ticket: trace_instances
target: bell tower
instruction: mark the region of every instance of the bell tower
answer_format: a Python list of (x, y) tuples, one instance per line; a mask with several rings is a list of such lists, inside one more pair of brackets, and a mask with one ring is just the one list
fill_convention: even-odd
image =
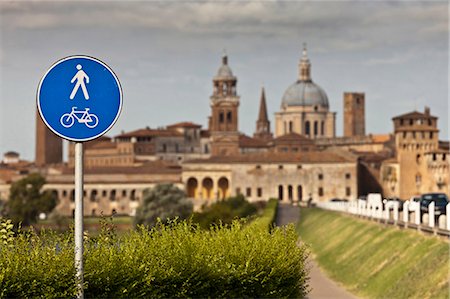
[(238, 111), (240, 97), (237, 95), (236, 88), (237, 79), (233, 74), (230, 67), (228, 65), (228, 58), (225, 53), (222, 58), (222, 64), (213, 80), (213, 94), (210, 98), (211, 111), (211, 115), (209, 119), (209, 129), (211, 133), (211, 155), (233, 155), (239, 153)]

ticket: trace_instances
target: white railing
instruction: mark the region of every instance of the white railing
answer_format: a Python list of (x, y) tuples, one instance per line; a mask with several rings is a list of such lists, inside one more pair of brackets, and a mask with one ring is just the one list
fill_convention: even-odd
[(316, 206), (323, 209), (338, 211), (348, 213), (359, 216), (382, 220), (396, 224), (401, 224), (407, 226), (412, 225), (419, 228), (430, 228), (434, 230), (441, 230), (450, 231), (450, 217), (446, 217), (450, 214), (450, 203), (446, 205), (446, 210), (445, 214), (436, 213), (435, 203), (431, 202), (428, 206), (427, 212), (422, 214), (420, 203), (415, 201), (408, 200), (404, 202), (402, 211), (398, 201), (387, 200), (382, 198), (380, 194), (373, 193), (368, 195), (367, 200), (363, 200), (359, 199), (350, 201), (322, 202), (316, 203)]

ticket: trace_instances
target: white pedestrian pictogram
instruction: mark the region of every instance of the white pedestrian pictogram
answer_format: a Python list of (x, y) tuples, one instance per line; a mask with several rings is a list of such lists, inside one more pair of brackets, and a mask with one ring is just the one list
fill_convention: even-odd
[(89, 128), (93, 128), (97, 126), (98, 124), (98, 118), (95, 114), (91, 113), (89, 113), (90, 108), (85, 108), (85, 110), (77, 110), (76, 111), (77, 107), (72, 107), (72, 109), (70, 113), (66, 113), (61, 116), (60, 121), (61, 125), (65, 127), (66, 128), (72, 127), (75, 121), (76, 118), (78, 122), (79, 123), (83, 123)]
[(89, 99), (89, 95), (85, 84), (89, 84), (89, 78), (87, 74), (82, 70), (82, 66), (79, 64), (75, 67), (79, 70), (78, 71), (72, 79), (71, 82), (73, 84), (76, 79), (77, 81), (70, 95), (70, 99), (73, 100), (76, 94), (80, 87), (81, 86), (83, 93), (85, 99), (88, 100)]

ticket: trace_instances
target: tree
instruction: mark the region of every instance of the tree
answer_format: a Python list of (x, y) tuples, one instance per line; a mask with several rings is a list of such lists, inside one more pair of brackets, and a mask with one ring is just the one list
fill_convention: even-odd
[(11, 185), (9, 200), (6, 205), (6, 212), (9, 218), (13, 220), (13, 222), (17, 223), (21, 222), (24, 227), (36, 222), (40, 213), (48, 213), (52, 211), (57, 204), (57, 196), (52, 192), (50, 190), (42, 191), (42, 188), (45, 183), (45, 178), (37, 173), (33, 173)]
[(142, 224), (152, 227), (156, 224), (158, 217), (164, 224), (170, 219), (177, 217), (180, 219), (187, 219), (192, 213), (193, 209), (193, 205), (186, 197), (184, 192), (171, 184), (156, 185), (154, 189), (145, 189), (142, 201), (140, 205), (137, 209), (134, 221), (135, 225)]

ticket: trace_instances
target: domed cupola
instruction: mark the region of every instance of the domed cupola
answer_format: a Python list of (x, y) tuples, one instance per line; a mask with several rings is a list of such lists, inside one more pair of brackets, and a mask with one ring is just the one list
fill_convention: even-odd
[(224, 52), (224, 54), (222, 57), (222, 64), (219, 69), (215, 77), (214, 78), (215, 80), (234, 79), (235, 79), (235, 76), (233, 74), (231, 69), (228, 64), (228, 58), (226, 54)]
[(288, 87), (283, 96), (282, 101), (282, 107), (295, 106), (321, 106), (325, 108), (329, 108), (328, 98), (324, 90), (318, 85), (313, 82), (311, 78), (311, 65), (307, 53), (306, 45), (304, 45), (302, 56), (299, 63), (299, 76), (297, 82)]

